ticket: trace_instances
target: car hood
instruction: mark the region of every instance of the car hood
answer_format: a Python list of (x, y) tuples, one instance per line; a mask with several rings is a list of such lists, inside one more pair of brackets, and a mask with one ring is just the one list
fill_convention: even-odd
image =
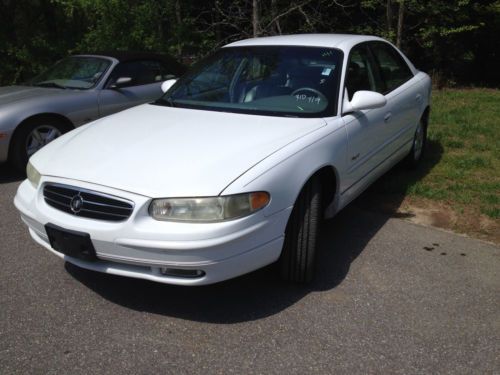
[(30, 99), (36, 97), (51, 95), (57, 95), (66, 92), (66, 90), (55, 88), (46, 88), (26, 86), (6, 86), (4, 87), (0, 87), (0, 106), (22, 100)]
[(220, 194), (229, 184), (253, 166), (274, 152), (300, 137), (326, 125), (323, 119), (315, 119), (261, 116), (166, 107), (146, 104), (118, 113), (68, 133), (48, 145), (34, 155), (31, 161), (41, 174), (83, 181), (107, 186), (151, 197), (212, 196)]

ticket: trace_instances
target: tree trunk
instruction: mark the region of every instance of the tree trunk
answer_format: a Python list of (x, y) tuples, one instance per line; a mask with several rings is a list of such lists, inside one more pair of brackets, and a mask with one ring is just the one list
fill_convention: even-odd
[(260, 33), (260, 25), (259, 4), (259, 0), (253, 0), (252, 3), (252, 21), (253, 33), (253, 37), (258, 37)]
[(388, 34), (391, 38), (392, 32), (392, 21), (393, 17), (392, 12), (392, 0), (387, 0), (386, 5), (386, 25)]
[(403, 32), (404, 12), (404, 0), (400, 0), (399, 3), (398, 18), (397, 29), (396, 42), (396, 46), (401, 49), (402, 40), (403, 36)]
[(219, 12), (214, 12), (215, 28), (216, 45), (218, 45), (220, 44), (222, 39), (221, 26), (220, 24), (221, 20), (221, 16)]
[[(276, 17), (277, 13), (277, 0), (271, 0), (271, 17), (274, 18)], [(280, 24), (279, 19), (275, 19), (277, 20), (274, 23), (274, 34), (276, 34), (281, 35), (282, 33), (281, 25)]]
[(176, 22), (177, 46), (177, 56), (179, 59), (182, 55), (181, 36), (182, 22), (181, 11), (180, 0), (176, 0), (175, 3), (175, 12)]

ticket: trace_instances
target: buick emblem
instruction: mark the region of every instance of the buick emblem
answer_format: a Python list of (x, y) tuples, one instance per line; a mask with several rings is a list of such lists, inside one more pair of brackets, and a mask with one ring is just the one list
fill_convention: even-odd
[(77, 195), (73, 197), (70, 202), (70, 208), (72, 211), (75, 214), (81, 211), (84, 202), (82, 197), (79, 195)]

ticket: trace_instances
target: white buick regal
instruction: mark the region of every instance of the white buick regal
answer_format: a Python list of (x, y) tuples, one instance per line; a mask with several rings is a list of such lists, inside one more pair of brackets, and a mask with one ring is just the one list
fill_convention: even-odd
[(163, 84), (165, 95), (154, 103), (142, 105), (99, 120), (65, 134), (32, 156), (27, 169), (28, 178), (18, 188), (15, 204), (35, 241), (66, 261), (90, 270), (172, 284), (199, 285), (226, 280), (278, 261), (281, 276), (290, 281), (307, 282), (313, 277), (318, 234), (321, 220), (334, 215), (397, 162), (405, 158), (413, 166), (423, 157), (429, 113), (431, 83), (428, 75), (417, 70), (407, 58), (391, 44), (378, 37), (322, 34), (270, 37), (246, 40), (227, 45), (197, 65), (177, 82), (168, 81)]

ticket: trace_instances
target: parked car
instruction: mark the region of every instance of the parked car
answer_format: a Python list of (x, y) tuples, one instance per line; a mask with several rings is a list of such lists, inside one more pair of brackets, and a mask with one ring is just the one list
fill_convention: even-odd
[(18, 86), (0, 87), (0, 163), (9, 159), (17, 169), (24, 170), (29, 157), (42, 147), (64, 133), (81, 125), (127, 108), (155, 100), (163, 94), (160, 88), (162, 81), (181, 76), (185, 70), (184, 66), (167, 56), (149, 53), (138, 53), (116, 52), (91, 55), (76, 55), (61, 60), (28, 83)]
[(391, 167), (404, 158), (413, 166), (423, 157), (430, 106), (431, 81), (428, 75), (417, 70), (401, 51), (381, 38), (370, 36), (340, 35), (295, 35), (251, 39), (229, 44), (198, 64), (180, 80), (164, 82), (165, 95), (155, 103), (139, 106), (102, 119), (64, 135), (34, 155), (27, 167), (28, 178), (18, 188), (15, 204), (35, 241), (66, 261), (91, 270), (166, 283), (189, 285), (209, 284), (241, 275), (277, 261), (283, 277), (296, 283), (312, 280), (321, 219), (333, 216)]

